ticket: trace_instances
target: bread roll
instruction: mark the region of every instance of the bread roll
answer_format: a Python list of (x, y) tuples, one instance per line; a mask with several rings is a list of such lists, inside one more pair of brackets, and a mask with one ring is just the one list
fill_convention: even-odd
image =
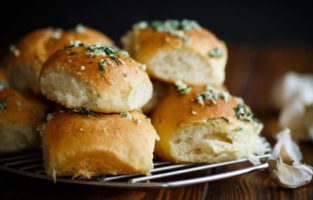
[(0, 91), (0, 154), (14, 152), (39, 147), (40, 143), (39, 135), (36, 130), (37, 126), (44, 121), (46, 109), (47, 109), (45, 105), (41, 102), (37, 100), (31, 98), (27, 98), (23, 96), (18, 92), (12, 89), (8, 88)]
[(78, 40), (87, 43), (95, 43), (109, 45), (113, 44), (111, 40), (106, 36), (99, 32), (90, 28), (77, 28), (77, 30), (62, 31), (61, 29), (46, 28), (42, 29), (36, 30), (28, 34), (19, 41), (16, 46), (10, 45), (10, 53), (6, 61), (6, 65), (8, 69), (8, 80), (11, 85), (19, 90), (26, 91), (30, 90), (36, 94), (40, 94), (39, 80), (39, 76), (42, 65), (47, 59), (51, 55), (59, 49), (70, 44), (70, 42)]
[(147, 104), (142, 107), (143, 114), (144, 113), (150, 113), (157, 105), (166, 95), (168, 91), (168, 84), (165, 83), (160, 81), (152, 80), (153, 88), (153, 92), (152, 97)]
[(213, 88), (206, 90), (198, 87), (194, 87), (184, 94), (181, 89), (179, 94), (176, 90), (171, 92), (155, 109), (152, 115), (152, 122), (160, 137), (160, 141), (156, 143), (156, 155), (162, 159), (177, 163), (213, 163), (253, 156), (255, 154), (259, 154), (264, 153), (265, 147), (259, 134), (263, 126), (259, 121), (255, 119), (249, 107), (245, 105), (241, 99), (231, 96), (227, 93)]
[(192, 85), (203, 85), (207, 84), (222, 85), (225, 77), (225, 67), (227, 59), (227, 49), (223, 41), (219, 40), (214, 34), (199, 26), (196, 21), (184, 20), (180, 21), (176, 20), (168, 20), (164, 21), (141, 22), (134, 25), (133, 29), (122, 38), (122, 42), (125, 48), (133, 58), (147, 65), (147, 70), (150, 76), (160, 80), (173, 83), (179, 80)]
[(55, 101), (69, 108), (84, 107), (94, 111), (106, 113), (119, 112), (123, 112), (140, 108), (148, 102), (152, 95), (152, 84), (146, 72), (141, 69), (139, 64), (131, 58), (124, 52), (119, 50), (103, 46), (95, 45), (90, 45), (86, 46), (74, 46), (60, 50), (50, 57), (43, 66), (40, 78), (40, 84), (42, 93), (51, 100)]
[(153, 166), (152, 157), (153, 159), (153, 151), (157, 135), (149, 119), (139, 112), (135, 111), (118, 114), (103, 115), (83, 111), (79, 113), (71, 112), (61, 112), (54, 114), (43, 128), (42, 135), (45, 166), (47, 174), (53, 177), (62, 176), (84, 176), (88, 178), (94, 175), (105, 174), (132, 174), (136, 173), (143, 174), (149, 174)]

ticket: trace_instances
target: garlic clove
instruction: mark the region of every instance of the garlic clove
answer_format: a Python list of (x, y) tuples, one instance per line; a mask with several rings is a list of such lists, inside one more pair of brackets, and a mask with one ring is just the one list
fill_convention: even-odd
[(304, 164), (293, 165), (289, 165), (284, 163), (281, 157), (278, 157), (278, 159), (270, 159), (268, 160), (269, 168), (271, 175), (275, 182), (280, 186), (284, 188), (290, 189), (297, 188), (303, 186), (307, 184), (311, 181), (313, 173), (313, 169), (309, 166)]
[(298, 145), (296, 143), (292, 141), (290, 130), (287, 128), (286, 128), (277, 134), (277, 142), (273, 149), (272, 156), (274, 159), (278, 159), (278, 157), (281, 157), (284, 163), (291, 165), (291, 164), (296, 163), (294, 164), (300, 163), (301, 159), (302, 159), (302, 155)]

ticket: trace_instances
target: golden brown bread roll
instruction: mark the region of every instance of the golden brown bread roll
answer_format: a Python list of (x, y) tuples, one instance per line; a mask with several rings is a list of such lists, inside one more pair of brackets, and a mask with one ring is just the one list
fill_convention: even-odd
[(157, 79), (173, 83), (178, 80), (182, 80), (186, 83), (193, 85), (203, 85), (207, 84), (222, 85), (225, 77), (225, 67), (227, 59), (227, 49), (224, 43), (220, 40), (212, 33), (198, 25), (196, 21), (186, 20), (179, 21), (177, 20), (168, 20), (162, 21), (142, 22), (135, 24), (132, 30), (122, 38), (122, 42), (125, 48), (133, 58), (147, 65), (147, 70), (150, 76)]
[(152, 116), (152, 123), (156, 129), (160, 137), (160, 141), (156, 143), (156, 148), (155, 152), (158, 157), (177, 163), (194, 162), (212, 163), (219, 162), (252, 156), (256, 154), (264, 153), (265, 148), (259, 134), (263, 126), (259, 121), (254, 118), (252, 113), (249, 108), (245, 105), (241, 99), (235, 97), (229, 96), (228, 92), (223, 91), (212, 88), (206, 90), (202, 88), (196, 87), (191, 88), (186, 92), (181, 86), (179, 92), (172, 90), (170, 94), (162, 100), (162, 102), (156, 107)]
[(88, 178), (94, 175), (103, 174), (131, 174), (135, 173), (144, 174), (149, 174), (153, 166), (152, 157), (153, 159), (153, 151), (157, 135), (149, 119), (138, 111), (126, 112), (126, 113), (106, 115), (98, 114), (83, 109), (79, 109), (74, 112), (60, 112), (52, 116), (42, 130), (42, 135), (44, 155), (45, 166), (47, 174), (55, 178), (57, 176), (84, 176)]
[(37, 126), (44, 121), (45, 115), (47, 108), (43, 103), (39, 101), (32, 98), (27, 98), (23, 96), (18, 92), (12, 89), (8, 88), (0, 91), (0, 153), (9, 153), (39, 147), (40, 143), (40, 139), (39, 135), (36, 130)]
[(15, 46), (11, 45), (10, 48), (11, 53), (9, 55), (6, 61), (6, 65), (8, 69), (8, 80), (11, 85), (19, 90), (26, 91), (30, 90), (36, 94), (40, 94), (39, 80), (39, 76), (42, 65), (47, 59), (51, 55), (58, 50), (70, 44), (71, 41), (79, 40), (86, 43), (95, 43), (109, 45), (113, 45), (112, 41), (105, 35), (95, 30), (85, 27), (86, 28), (78, 27), (77, 30), (62, 31), (61, 29), (46, 28), (33, 31), (22, 38)]
[(126, 52), (100, 45), (89, 45), (85, 46), (79, 42), (78, 44), (58, 51), (49, 58), (43, 66), (40, 77), (40, 84), (42, 93), (51, 100), (55, 101), (69, 108), (84, 107), (94, 111), (106, 113), (119, 112), (124, 112), (135, 109), (139, 109), (148, 102), (152, 95), (152, 84), (146, 72), (140, 68), (141, 65), (128, 56)]

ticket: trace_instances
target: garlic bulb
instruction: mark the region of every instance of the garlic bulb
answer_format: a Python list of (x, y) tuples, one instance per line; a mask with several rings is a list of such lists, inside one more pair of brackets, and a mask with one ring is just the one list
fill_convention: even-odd
[(285, 107), (291, 105), (289, 104), (296, 101), (300, 101), (304, 103), (312, 103), (313, 101), (313, 75), (307, 74), (293, 73), (295, 72), (290, 72), (286, 74), (274, 84), (274, 86), (272, 90), (272, 101), (275, 106), (276, 107), (280, 109), (285, 108)]
[(268, 160), (269, 168), (270, 173), (274, 181), (280, 186), (284, 188), (295, 188), (300, 187), (307, 184), (311, 181), (313, 173), (313, 169), (309, 166), (301, 163), (302, 155), (300, 151), (299, 147), (296, 143), (292, 141), (290, 131), (289, 129), (285, 129), (277, 134), (277, 142), (274, 147), (272, 154), (272, 157)]
[(292, 103), (288, 106), (283, 109), (279, 117), (279, 124), (281, 128), (286, 127), (290, 128), (293, 134), (292, 135), (294, 139), (303, 141), (307, 141), (310, 139), (309, 134), (311, 126), (312, 128), (313, 120), (313, 103), (307, 104), (302, 103), (301, 101), (297, 101)]
[(276, 82), (273, 88), (272, 93), (272, 98), (274, 105), (278, 108), (282, 109), (279, 118), (279, 124), (281, 128), (287, 127), (291, 129), (293, 138), (297, 140), (306, 141), (310, 140), (309, 134), (309, 130), (313, 123), (313, 75), (305, 74), (301, 74), (289, 72)]

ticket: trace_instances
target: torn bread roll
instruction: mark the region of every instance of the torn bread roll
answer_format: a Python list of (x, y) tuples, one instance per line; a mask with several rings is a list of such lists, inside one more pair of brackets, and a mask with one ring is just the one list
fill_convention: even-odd
[(93, 29), (85, 27), (79, 26), (75, 30), (64, 31), (61, 29), (47, 28), (36, 30), (23, 37), (16, 45), (11, 45), (9, 48), (10, 52), (5, 64), (8, 70), (7, 76), (10, 84), (11, 85), (21, 91), (31, 91), (36, 94), (40, 94), (39, 77), (42, 65), (47, 59), (51, 55), (58, 50), (70, 44), (70, 42), (78, 40), (87, 43), (94, 43), (108, 45), (113, 45), (113, 42), (105, 35)]
[(197, 85), (213, 84), (218, 86), (223, 84), (225, 77), (225, 67), (228, 55), (226, 46), (223, 41), (219, 40), (214, 34), (204, 28), (200, 27), (195, 21), (187, 20), (177, 21), (179, 20), (168, 20), (164, 21), (141, 22), (134, 25), (132, 30), (125, 35), (122, 39), (123, 46), (131, 55), (135, 59), (147, 65), (147, 71), (151, 77), (164, 81), (173, 83), (179, 79), (188, 84)]
[(157, 135), (149, 119), (138, 111), (126, 112), (119, 114), (113, 114), (107, 115), (99, 114), (81, 109), (70, 111), (63, 111), (51, 115), (47, 123), (42, 129), (42, 136), (45, 168), (48, 175), (54, 178), (60, 176), (74, 176), (72, 177), (83, 176), (89, 178), (94, 175), (105, 174), (149, 174), (153, 167), (153, 151)]
[(68, 108), (84, 107), (94, 111), (105, 113), (122, 112), (140, 108), (146, 104), (150, 99), (152, 95), (152, 84), (146, 72), (140, 68), (141, 64), (130, 58), (126, 52), (117, 49), (99, 45), (85, 45), (78, 42), (73, 45), (59, 51), (52, 55), (43, 65), (40, 77), (40, 84), (42, 93), (49, 99), (61, 104)]
[(263, 126), (258, 120), (254, 118), (250, 108), (239, 98), (230, 96), (228, 92), (220, 90), (215, 88), (185, 87), (181, 84), (178, 88), (178, 91), (174, 90), (157, 106), (152, 115), (152, 122), (160, 137), (160, 141), (156, 143), (156, 155), (162, 159), (177, 163), (215, 163), (247, 157), (252, 157), (256, 154), (261, 154), (265, 152), (266, 148), (261, 137), (259, 135)]
[(45, 113), (47, 110), (47, 106), (42, 102), (38, 100), (34, 99), (30, 97), (25, 97), (18, 92), (12, 89), (8, 88), (0, 91), (0, 154), (6, 153), (10, 153), (39, 147), (40, 143), (40, 139), (39, 134), (36, 130), (38, 125), (44, 121), (45, 117)]

